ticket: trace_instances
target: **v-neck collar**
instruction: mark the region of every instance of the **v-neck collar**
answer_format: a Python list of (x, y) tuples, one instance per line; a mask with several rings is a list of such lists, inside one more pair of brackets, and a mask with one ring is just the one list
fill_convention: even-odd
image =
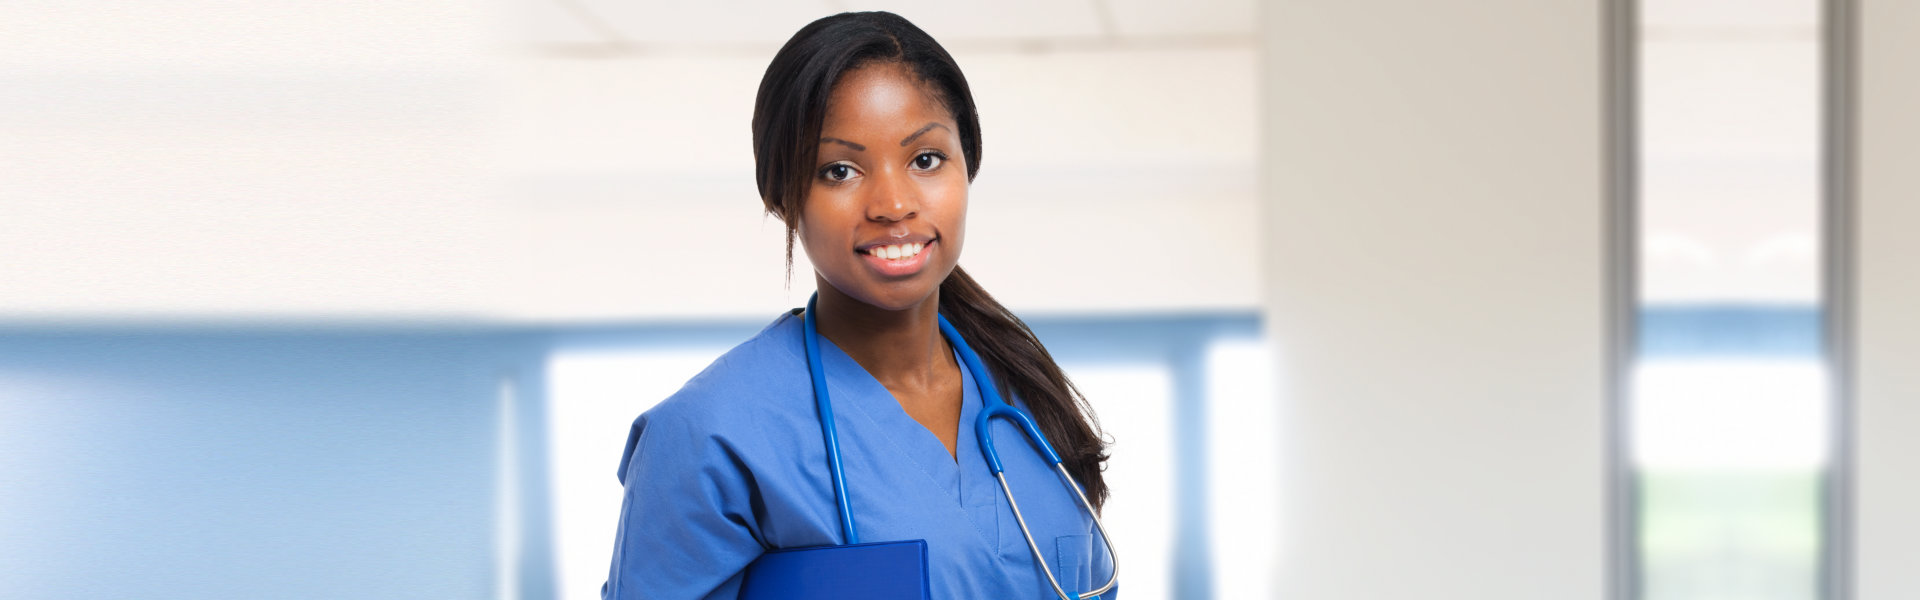
[[(848, 406), (858, 411), (860, 417), (868, 421), (903, 455), (917, 464), (936, 486), (944, 490), (961, 507), (979, 505), (998, 497), (973, 427), (983, 402), (972, 372), (948, 342), (962, 380), (963, 397), (954, 453), (950, 456), (936, 435), (906, 413), (895, 397), (863, 367), (829, 340), (821, 336), (822, 368), (826, 371), (830, 396), (837, 413), (841, 406)], [(994, 492), (991, 497), (981, 492)]]

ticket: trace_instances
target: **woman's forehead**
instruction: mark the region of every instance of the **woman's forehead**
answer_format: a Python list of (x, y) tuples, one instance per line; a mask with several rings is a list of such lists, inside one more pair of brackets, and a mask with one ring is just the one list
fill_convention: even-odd
[(898, 131), (903, 135), (912, 133), (932, 122), (950, 125), (954, 120), (931, 85), (915, 76), (903, 65), (896, 63), (883, 63), (861, 67), (843, 74), (830, 94), (822, 133), (834, 132), (852, 135), (861, 132), (883, 136), (888, 133)]

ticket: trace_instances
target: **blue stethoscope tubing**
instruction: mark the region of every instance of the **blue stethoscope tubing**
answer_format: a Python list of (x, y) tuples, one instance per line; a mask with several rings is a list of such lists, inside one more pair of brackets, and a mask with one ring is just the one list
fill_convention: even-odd
[[(1070, 475), (1059, 456), (1026, 412), (1002, 400), (986, 368), (961, 335), (943, 315), (937, 315), (938, 323), (942, 333), (971, 372), (984, 403), (975, 423), (977, 439), (991, 471), (998, 481), (1019, 526), (1036, 561), (1058, 597), (1064, 600), (1084, 600), (1097, 597), (1112, 589), (1117, 581), (1117, 556), (1097, 512), (1092, 508), (1081, 487)], [(1094, 523), (1106, 548), (1111, 568), (1109, 579), (1096, 590), (1074, 596), (1063, 590), (1035, 541), (1009, 487), (990, 432), (991, 421), (996, 418), (1004, 418), (1017, 424), (1071, 490)], [(859, 544), (843, 472), (832, 409), (822, 364), (816, 320), (810, 317), (816, 314), (817, 292), (808, 302), (803, 318), (805, 333), (804, 346), (828, 458), (829, 468), (839, 510), (845, 544)]]

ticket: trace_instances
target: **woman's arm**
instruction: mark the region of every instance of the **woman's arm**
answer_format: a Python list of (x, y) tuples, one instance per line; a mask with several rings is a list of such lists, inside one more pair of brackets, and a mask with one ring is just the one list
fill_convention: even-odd
[(604, 600), (736, 598), (742, 570), (763, 552), (752, 507), (752, 477), (732, 447), (718, 432), (716, 418), (697, 403), (668, 401), (639, 418), (631, 429), (620, 473), (625, 492), (609, 577), (601, 592)]

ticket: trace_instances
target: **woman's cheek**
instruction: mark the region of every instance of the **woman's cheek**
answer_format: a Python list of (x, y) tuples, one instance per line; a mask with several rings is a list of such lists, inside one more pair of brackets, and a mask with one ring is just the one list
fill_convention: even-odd
[(943, 207), (948, 216), (946, 220), (947, 231), (943, 232), (944, 236), (952, 238), (951, 247), (956, 259), (965, 239), (966, 219), (968, 210), (968, 186), (963, 181), (954, 187), (947, 197), (947, 205)]

